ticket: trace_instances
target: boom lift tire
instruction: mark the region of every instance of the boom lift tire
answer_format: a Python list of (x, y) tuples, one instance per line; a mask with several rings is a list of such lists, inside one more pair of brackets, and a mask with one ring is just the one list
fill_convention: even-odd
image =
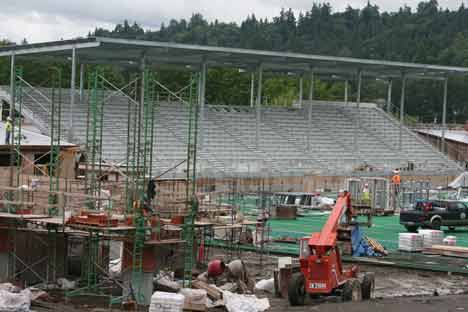
[(305, 297), (306, 293), (305, 288), (305, 280), (304, 276), (301, 272), (297, 272), (292, 275), (292, 276), (288, 286), (288, 295), (289, 301), (292, 306), (295, 306), (304, 305)]
[(375, 282), (375, 278), (374, 274), (370, 273), (369, 273), (364, 276), (361, 285), (362, 300), (369, 300), (374, 298)]
[(361, 301), (362, 299), (361, 284), (358, 279), (351, 279), (347, 280), (343, 286), (342, 293), (342, 299), (344, 302), (349, 301)]

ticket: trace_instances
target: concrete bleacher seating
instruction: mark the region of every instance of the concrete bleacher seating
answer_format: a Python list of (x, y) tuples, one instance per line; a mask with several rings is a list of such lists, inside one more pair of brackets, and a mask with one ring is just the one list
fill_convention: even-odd
[[(197, 166), (202, 176), (259, 176), (277, 176), (311, 174), (330, 175), (348, 175), (356, 168), (365, 164), (379, 171), (387, 171), (413, 163), (415, 174), (451, 174), (460, 170), (456, 163), (437, 151), (407, 128), (403, 126), (402, 137), (403, 152), (399, 151), (400, 123), (373, 104), (363, 104), (358, 110), (353, 103), (348, 104), (332, 102), (314, 101), (312, 105), (312, 123), (308, 125), (308, 102), (304, 103), (303, 108), (262, 107), (259, 141), (256, 140), (256, 120), (255, 109), (245, 106), (206, 105), (204, 117), (200, 119), (200, 123)], [(188, 132), (188, 111), (183, 103), (171, 102), (160, 102), (155, 111), (153, 170), (155, 175), (162, 173), (186, 159), (187, 151), (186, 143)], [(118, 164), (124, 164), (127, 148), (127, 130), (129, 99), (122, 95), (106, 91), (104, 113), (103, 159)], [(86, 140), (87, 98), (86, 91), (81, 102), (77, 94), (73, 114), (74, 133), (69, 133), (70, 117), (70, 89), (62, 89), (62, 114), (63, 138), (84, 146)], [(27, 90), (23, 99), (24, 107), (47, 134), (50, 111), (50, 89), (41, 88), (37, 91)], [(185, 164), (167, 174), (168, 177), (184, 174)], [(357, 150), (354, 145), (354, 131), (357, 131)], [(0, 86), (0, 91), (8, 93), (8, 88)], [(310, 149), (308, 142), (308, 132), (310, 132)], [(130, 102), (131, 109), (134, 104)]]

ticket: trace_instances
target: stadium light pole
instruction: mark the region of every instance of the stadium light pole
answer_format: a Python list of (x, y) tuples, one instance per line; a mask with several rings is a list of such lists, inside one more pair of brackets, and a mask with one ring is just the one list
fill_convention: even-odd
[(446, 149), (445, 143), (446, 127), (446, 115), (447, 103), (448, 83), (448, 77), (445, 77), (444, 82), (443, 101), (442, 123), (441, 143), (442, 144), (441, 149), (444, 154)]
[(73, 137), (74, 132), (73, 125), (73, 113), (75, 102), (75, 95), (76, 73), (76, 50), (74, 46), (72, 49), (71, 79), (70, 80), (70, 105), (69, 120), (70, 124), (69, 139), (71, 141)]

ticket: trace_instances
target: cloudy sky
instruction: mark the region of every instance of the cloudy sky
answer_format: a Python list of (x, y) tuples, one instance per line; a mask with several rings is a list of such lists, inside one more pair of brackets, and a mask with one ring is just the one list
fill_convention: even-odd
[[(30, 42), (39, 42), (44, 41), (66, 39), (85, 35), (97, 26), (111, 29), (115, 24), (127, 19), (131, 22), (135, 21), (146, 28), (157, 29), (162, 22), (166, 22), (172, 18), (189, 18), (193, 12), (201, 12), (208, 20), (218, 19), (224, 21), (240, 21), (253, 12), (258, 17), (271, 17), (276, 15), (281, 8), (293, 8), (296, 12), (308, 10), (312, 7), (313, 0), (78, 0), (74, 1), (60, 0), (0, 0), (0, 38), (18, 42), (25, 38)], [(406, 4), (414, 9), (420, 0), (375, 0), (370, 2), (377, 4), (382, 10), (393, 11)], [(334, 11), (342, 11), (348, 4), (354, 7), (363, 7), (368, 0), (328, 0)], [(444, 8), (457, 9), (463, 0), (438, 0), (440, 6)]]

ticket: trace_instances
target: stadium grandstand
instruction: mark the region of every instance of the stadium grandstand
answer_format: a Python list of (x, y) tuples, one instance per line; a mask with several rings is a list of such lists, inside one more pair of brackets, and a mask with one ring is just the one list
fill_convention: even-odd
[[(198, 177), (313, 176), (342, 176), (378, 174), (386, 175), (397, 167), (411, 175), (455, 176), (463, 168), (420, 138), (404, 125), (405, 83), (402, 84), (399, 120), (376, 104), (361, 102), (361, 87), (366, 79), (383, 79), (390, 81), (397, 79), (431, 79), (446, 82), (449, 75), (466, 75), (468, 70), (464, 68), (301, 54), (203, 46), (158, 42), (105, 38), (89, 38), (0, 48), (0, 56), (10, 56), (13, 68), (16, 59), (53, 58), (71, 59), (72, 67), (71, 89), (61, 89), (63, 138), (86, 148), (89, 90), (84, 89), (83, 70), (77, 76), (76, 69), (78, 64), (106, 63), (116, 65), (134, 66), (137, 73), (142, 68), (154, 69), (163, 68), (200, 72), (200, 108), (197, 153)], [(184, 174), (184, 166), (179, 166), (187, 157), (187, 129), (189, 125), (189, 113), (184, 96), (176, 94), (162, 86), (167, 94), (159, 98), (154, 114), (154, 126), (153, 173), (167, 177), (178, 177)], [(125, 165), (128, 142), (128, 117), (135, 101), (128, 90), (108, 88), (105, 92), (102, 147), (102, 160), (117, 167)], [(257, 74), (257, 86), (251, 90), (251, 103), (241, 103), (237, 106), (224, 106), (206, 102), (204, 97), (205, 79), (207, 67), (234, 67)], [(292, 107), (275, 107), (262, 104), (262, 75), (265, 71), (293, 73), (301, 78), (300, 100)], [(302, 82), (305, 77), (312, 80), (321, 76), (339, 75), (345, 81), (357, 80), (357, 98), (352, 102), (348, 100), (348, 88), (342, 102), (314, 101), (314, 90), (309, 90), (307, 99), (303, 97)], [(23, 86), (22, 113), (41, 133), (50, 133), (51, 89), (34, 87), (28, 84)], [(11, 103), (11, 86), (1, 86), (0, 97), (5, 103)], [(446, 110), (446, 96), (440, 108)]]

